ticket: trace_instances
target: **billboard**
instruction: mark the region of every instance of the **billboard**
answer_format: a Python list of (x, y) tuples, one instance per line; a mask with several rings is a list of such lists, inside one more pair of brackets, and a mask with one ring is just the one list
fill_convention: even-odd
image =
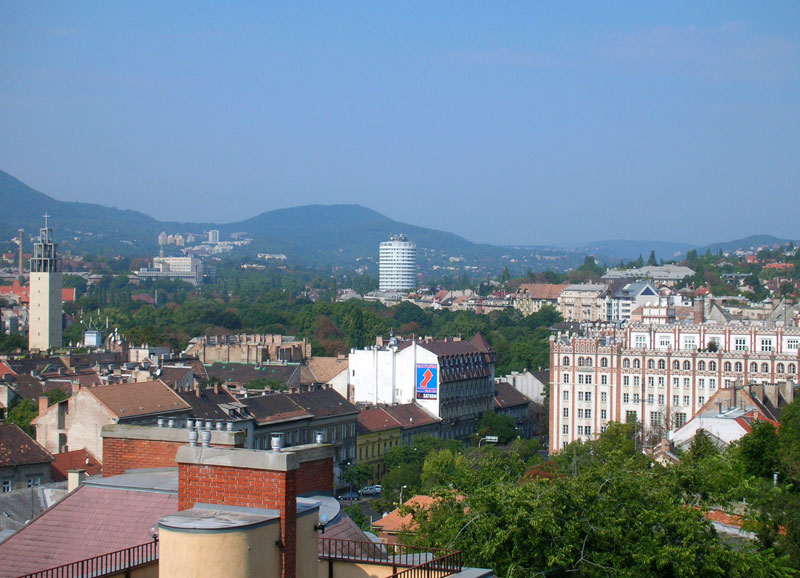
[(437, 364), (416, 364), (416, 399), (425, 400), (433, 400), (437, 399), (438, 387), (438, 368)]

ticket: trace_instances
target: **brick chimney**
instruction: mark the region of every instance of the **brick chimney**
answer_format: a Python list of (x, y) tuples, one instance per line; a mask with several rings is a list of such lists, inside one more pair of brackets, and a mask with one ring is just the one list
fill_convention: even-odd
[(178, 511), (190, 509), (197, 504), (210, 504), (278, 510), (280, 516), (282, 549), (281, 578), (295, 578), (297, 567), (297, 496), (304, 493), (331, 494), (333, 487), (333, 447), (324, 443), (287, 448), (281, 451), (272, 451), (184, 446), (179, 449), (176, 458), (179, 470)]
[(47, 411), (49, 406), (49, 399), (45, 396), (39, 396), (38, 401), (38, 415), (40, 416), (44, 415)]

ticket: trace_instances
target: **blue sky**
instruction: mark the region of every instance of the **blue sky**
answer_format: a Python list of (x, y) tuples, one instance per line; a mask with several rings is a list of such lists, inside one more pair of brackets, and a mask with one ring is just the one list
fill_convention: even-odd
[(359, 203), (404, 222), (450, 231), (480, 242), (532, 244), (565, 243), (609, 239), (677, 240), (702, 243), (761, 233), (797, 238), (800, 203), (800, 2), (577, 3), (368, 2), (360, 3), (42, 3), (2, 1), (0, 11), (0, 168), (52, 197), (137, 209), (161, 219), (228, 222), (276, 208), (315, 203)]

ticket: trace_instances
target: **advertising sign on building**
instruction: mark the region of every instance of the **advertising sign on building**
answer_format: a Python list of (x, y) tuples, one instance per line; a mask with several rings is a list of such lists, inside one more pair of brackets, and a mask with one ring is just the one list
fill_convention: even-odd
[(438, 379), (438, 368), (436, 364), (416, 364), (416, 399), (437, 399)]

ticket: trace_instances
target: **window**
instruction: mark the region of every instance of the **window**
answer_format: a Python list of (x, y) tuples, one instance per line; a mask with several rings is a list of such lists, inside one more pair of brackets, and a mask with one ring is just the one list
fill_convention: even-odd
[(642, 335), (636, 335), (635, 338), (635, 347), (638, 348), (646, 348), (647, 344), (646, 336)]
[(570, 366), (570, 361), (569, 357), (565, 356), (563, 359), (563, 361), (562, 365), (566, 367)]
[(607, 385), (608, 383), (608, 376), (606, 375), (601, 375), (601, 385)]
[(586, 375), (585, 378), (585, 383), (588, 384), (592, 384), (592, 375)]
[(731, 386), (731, 382), (733, 382), (729, 379), (725, 379), (724, 382), (724, 387), (726, 388), (730, 388)]
[(579, 391), (578, 394), (578, 401), (583, 401), (584, 399), (584, 393), (583, 391)]
[(708, 365), (709, 371), (716, 371), (717, 369), (717, 365), (716, 361), (712, 361), (714, 360), (710, 361)]
[(796, 372), (796, 367), (794, 363), (788, 365), (788, 372), (792, 374), (795, 374)]
[(665, 379), (663, 376), (659, 376), (661, 377), (658, 377), (658, 385), (661, 389), (662, 388), (665, 386)]
[(638, 375), (633, 377), (633, 385), (638, 387), (639, 385), (640, 387), (641, 382), (640, 375), (639, 377)]
[(600, 417), (602, 420), (606, 420), (607, 418), (607, 410), (603, 409), (601, 410), (600, 411)]
[(633, 367), (636, 369), (640, 369), (641, 367), (641, 362), (639, 358), (633, 360)]
[(604, 368), (608, 367), (608, 359), (604, 357), (600, 360), (601, 367)]
[(680, 383), (680, 378), (675, 377), (674, 379), (673, 377), (673, 387), (679, 387)]
[(2, 485), (2, 493), (7, 493), (11, 491), (11, 481), (9, 480), (3, 480)]
[(659, 394), (658, 397), (658, 401), (659, 405), (664, 405), (665, 401), (665, 397), (663, 394)]
[(630, 368), (630, 359), (627, 358), (623, 360), (623, 368)]
[(654, 402), (654, 395), (652, 394), (648, 394), (647, 397), (647, 403), (649, 404), (653, 404)]
[(623, 403), (629, 403), (630, 399), (630, 397), (628, 393), (623, 393)]
[(705, 400), (704, 396), (699, 396), (698, 401), (698, 402), (700, 406), (704, 405), (705, 401)]
[(584, 418), (584, 410), (582, 409), (578, 409), (578, 418)]
[(649, 387), (653, 387), (654, 385), (654, 377), (650, 376), (647, 379), (647, 383)]
[(567, 408), (563, 408), (562, 412), (562, 416), (565, 418), (568, 418), (569, 416), (569, 409)]
[(789, 338), (787, 341), (787, 350), (798, 350), (800, 347), (800, 339), (794, 338)]
[(735, 351), (746, 351), (748, 350), (747, 343), (747, 339), (745, 338), (736, 338), (734, 344), (735, 342)]
[(589, 357), (587, 357), (586, 360), (586, 367), (591, 367), (593, 366), (593, 362), (591, 358)]
[(750, 372), (757, 373), (758, 371), (758, 367), (757, 363), (753, 362), (751, 362), (750, 367)]
[(626, 423), (635, 423), (637, 420), (637, 412), (635, 411), (626, 411)]
[(683, 386), (686, 388), (690, 387), (690, 378), (684, 378), (683, 382)]
[(592, 393), (590, 392), (585, 392), (585, 401), (590, 402), (592, 397)]
[(633, 402), (636, 403), (640, 403), (641, 399), (639, 393), (634, 393), (633, 396)]
[(779, 373), (781, 374), (785, 372), (785, 367), (783, 363), (778, 363), (777, 366), (777, 373)]
[(649, 369), (653, 369), (655, 368), (655, 364), (654, 360), (650, 359), (647, 363), (647, 368)]
[(661, 421), (661, 416), (660, 412), (650, 412), (650, 423), (651, 427), (656, 427), (660, 425)]
[(714, 378), (710, 378), (709, 381), (709, 389), (713, 390), (716, 389), (716, 379)]
[(661, 348), (667, 348), (671, 347), (671, 339), (667, 336), (661, 336), (660, 339), (659, 344)]
[(680, 368), (680, 362), (676, 360), (674, 361), (673, 362), (673, 369), (675, 370), (679, 370)]
[(579, 425), (578, 427), (577, 425), (577, 434), (579, 435), (583, 435), (583, 426)]
[(725, 362), (723, 367), (724, 369), (724, 371), (728, 372), (732, 371), (732, 364), (729, 362)]
[(695, 336), (690, 336), (692, 337), (685, 337), (684, 340), (684, 349), (689, 350), (695, 349), (697, 346), (697, 342)]
[(762, 339), (761, 342), (761, 351), (764, 352), (770, 352), (773, 350), (772, 339)]
[(41, 478), (39, 477), (32, 477), (27, 479), (27, 487), (30, 488), (35, 487), (39, 487), (41, 484)]
[(687, 417), (685, 413), (676, 413), (675, 416), (675, 427), (678, 428), (683, 426), (686, 422), (686, 417)]
[(688, 396), (683, 396), (683, 405), (688, 406), (690, 403), (690, 397)]
[(768, 373), (769, 371), (769, 367), (768, 363), (764, 362), (766, 363), (762, 363), (761, 368), (762, 373)]
[(584, 359), (583, 357), (579, 357), (578, 360), (578, 365), (579, 367), (583, 367), (584, 365)]
[(697, 363), (697, 369), (700, 371), (705, 371), (706, 366), (705, 361), (701, 360)]
[(585, 409), (584, 413), (584, 417), (587, 419), (589, 419), (591, 418), (592, 410), (590, 409)]
[(687, 361), (684, 361), (683, 368), (685, 370), (691, 370), (691, 363), (689, 360), (685, 360)]
[(735, 365), (735, 371), (741, 373), (743, 370), (743, 363), (741, 362), (736, 362)]
[(584, 384), (585, 382), (585, 377), (583, 374), (579, 374), (578, 377), (578, 383), (580, 384)]
[(698, 381), (698, 386), (700, 389), (704, 389), (705, 387), (705, 379), (703, 378), (699, 378)]
[(591, 426), (585, 426), (584, 431), (587, 436), (591, 435)]
[(665, 360), (661, 359), (658, 362), (658, 369), (662, 370), (665, 369), (666, 365)]
[(630, 380), (629, 376), (625, 375), (624, 377), (623, 375), (623, 385), (626, 386), (630, 385)]
[(607, 402), (607, 392), (601, 392), (601, 402)]
[(673, 395), (673, 405), (679, 405), (680, 402), (679, 401), (680, 397), (677, 395)]
[(566, 384), (568, 384), (570, 383), (570, 379), (569, 374), (565, 373), (564, 373), (562, 377), (562, 382)]
[(569, 391), (563, 391), (562, 393), (562, 397), (563, 401), (569, 401)]
[(569, 433), (569, 426), (567, 425), (563, 425), (562, 428), (562, 432), (564, 435), (568, 435)]

